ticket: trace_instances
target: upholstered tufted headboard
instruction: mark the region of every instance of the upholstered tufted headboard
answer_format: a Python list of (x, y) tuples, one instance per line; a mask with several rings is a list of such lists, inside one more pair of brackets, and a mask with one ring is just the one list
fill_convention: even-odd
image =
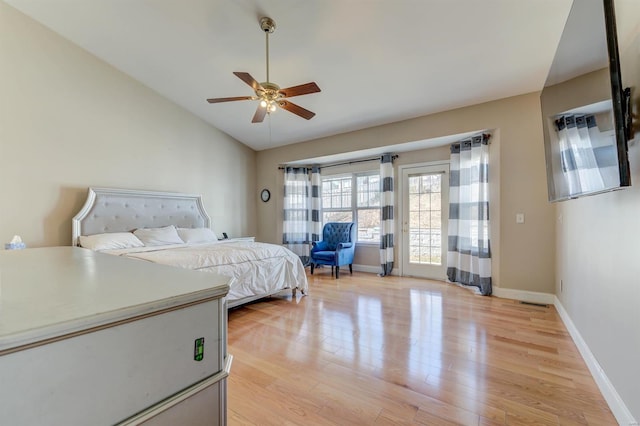
[(210, 227), (210, 218), (204, 209), (200, 195), (164, 192), (104, 188), (89, 188), (88, 196), (84, 206), (72, 220), (72, 245), (79, 246), (79, 236), (103, 233), (132, 231), (139, 228), (160, 227), (171, 225), (187, 228)]

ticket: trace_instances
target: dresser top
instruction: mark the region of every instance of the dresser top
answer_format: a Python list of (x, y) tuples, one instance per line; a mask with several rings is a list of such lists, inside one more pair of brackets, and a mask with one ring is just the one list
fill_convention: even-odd
[(22, 346), (151, 313), (210, 298), (223, 297), (227, 294), (229, 278), (215, 274), (188, 270), (104, 254), (77, 247), (53, 247), (21, 250), (0, 250), (0, 352)]

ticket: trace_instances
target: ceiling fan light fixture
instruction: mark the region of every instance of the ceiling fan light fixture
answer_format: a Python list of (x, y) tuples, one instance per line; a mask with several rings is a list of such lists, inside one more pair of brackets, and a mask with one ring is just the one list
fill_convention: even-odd
[(272, 103), (269, 106), (269, 112), (275, 112), (276, 110), (276, 105)]
[(262, 101), (261, 99), (260, 105), (261, 107), (266, 108), (267, 106), (267, 101), (263, 99)]

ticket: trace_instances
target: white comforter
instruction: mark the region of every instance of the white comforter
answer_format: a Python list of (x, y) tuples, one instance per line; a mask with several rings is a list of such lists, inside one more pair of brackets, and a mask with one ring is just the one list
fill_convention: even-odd
[(223, 242), (205, 244), (185, 244), (112, 250), (104, 251), (111, 254), (149, 261), (155, 263), (180, 267), (188, 269), (212, 272), (231, 277), (228, 300), (232, 301), (257, 295), (269, 295), (288, 288), (301, 290), (306, 294), (308, 286), (304, 268), (298, 256), (284, 247), (272, 244), (243, 241)]

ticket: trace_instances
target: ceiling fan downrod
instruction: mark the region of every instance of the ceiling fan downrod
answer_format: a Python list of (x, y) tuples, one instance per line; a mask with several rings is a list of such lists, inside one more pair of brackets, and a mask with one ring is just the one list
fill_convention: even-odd
[(265, 32), (266, 40), (266, 82), (268, 83), (270, 82), (269, 71), (269, 34), (274, 32), (276, 27), (275, 21), (268, 17), (263, 17), (260, 21), (260, 25), (261, 29)]

